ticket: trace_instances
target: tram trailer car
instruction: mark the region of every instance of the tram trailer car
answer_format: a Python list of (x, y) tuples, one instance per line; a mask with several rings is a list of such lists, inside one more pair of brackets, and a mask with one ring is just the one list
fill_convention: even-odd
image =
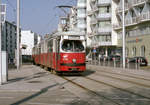
[(33, 63), (38, 65), (42, 65), (42, 66), (50, 68), (60, 73), (61, 72), (82, 72), (86, 70), (86, 65), (85, 60), (86, 62), (85, 45), (85, 35), (77, 32), (58, 32), (52, 35), (48, 38), (45, 39), (40, 43), (33, 48), (32, 56), (33, 60)]

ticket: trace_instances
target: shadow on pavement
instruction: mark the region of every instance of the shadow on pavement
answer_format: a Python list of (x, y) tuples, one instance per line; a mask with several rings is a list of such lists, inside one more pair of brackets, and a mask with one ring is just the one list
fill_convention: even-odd
[[(80, 73), (81, 72), (68, 73), (64, 73), (59, 76), (87, 76), (92, 74), (96, 72), (88, 69), (86, 70), (85, 71)], [(58, 75), (59, 75), (59, 74), (58, 73)]]
[(48, 91), (48, 89), (52, 88), (60, 84), (57, 83), (56, 84), (49, 86), (48, 86), (44, 88), (40, 91), (32, 95), (21, 100), (17, 102), (10, 104), (13, 105), (19, 105), (32, 99)]
[(33, 79), (42, 77), (50, 75), (46, 73), (48, 72), (40, 72), (38, 73), (24, 77), (18, 77), (13, 79), (9, 79), (7, 83), (4, 84), (7, 84), (12, 83), (24, 80), (25, 81)]

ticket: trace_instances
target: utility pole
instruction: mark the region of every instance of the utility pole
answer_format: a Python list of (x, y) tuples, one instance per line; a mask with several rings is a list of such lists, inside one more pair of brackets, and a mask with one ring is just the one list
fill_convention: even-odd
[(17, 70), (19, 70), (20, 64), (20, 40), (19, 42), (20, 36), (20, 0), (17, 0)]
[(2, 50), (1, 52), (2, 48), (1, 45), (2, 47), (2, 39), (1, 41), (2, 35), (2, 33), (1, 22), (2, 24), (1, 20), (2, 22), (1, 17), (1, 0), (0, 1), (0, 85), (2, 85)]
[(125, 68), (125, 62), (126, 56), (125, 52), (126, 54), (125, 50), (125, 46), (126, 48), (125, 43), (125, 0), (122, 0), (122, 9), (123, 7), (122, 11), (123, 9), (122, 14), (122, 24), (123, 22), (122, 26), (122, 30), (123, 38), (122, 37), (123, 45), (123, 50), (122, 48), (123, 52), (122, 50), (123, 54), (123, 68)]

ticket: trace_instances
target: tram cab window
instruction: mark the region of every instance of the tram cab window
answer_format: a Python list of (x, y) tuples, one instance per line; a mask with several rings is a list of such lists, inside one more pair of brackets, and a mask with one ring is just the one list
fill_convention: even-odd
[(62, 45), (62, 50), (63, 50), (67, 52), (80, 52), (84, 50), (84, 47), (81, 41), (67, 40), (65, 40)]

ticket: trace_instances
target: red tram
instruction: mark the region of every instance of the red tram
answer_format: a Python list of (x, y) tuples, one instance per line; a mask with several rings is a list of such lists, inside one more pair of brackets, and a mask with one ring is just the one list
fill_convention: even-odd
[(38, 65), (42, 65), (42, 66), (50, 68), (58, 73), (65, 72), (81, 72), (85, 71), (86, 67), (85, 60), (86, 59), (85, 56), (85, 36), (84, 34), (80, 35), (82, 34), (75, 32), (71, 32), (67, 31), (69, 32), (58, 32), (52, 35), (48, 38), (45, 39), (40, 43), (34, 47), (32, 53), (33, 63)]

